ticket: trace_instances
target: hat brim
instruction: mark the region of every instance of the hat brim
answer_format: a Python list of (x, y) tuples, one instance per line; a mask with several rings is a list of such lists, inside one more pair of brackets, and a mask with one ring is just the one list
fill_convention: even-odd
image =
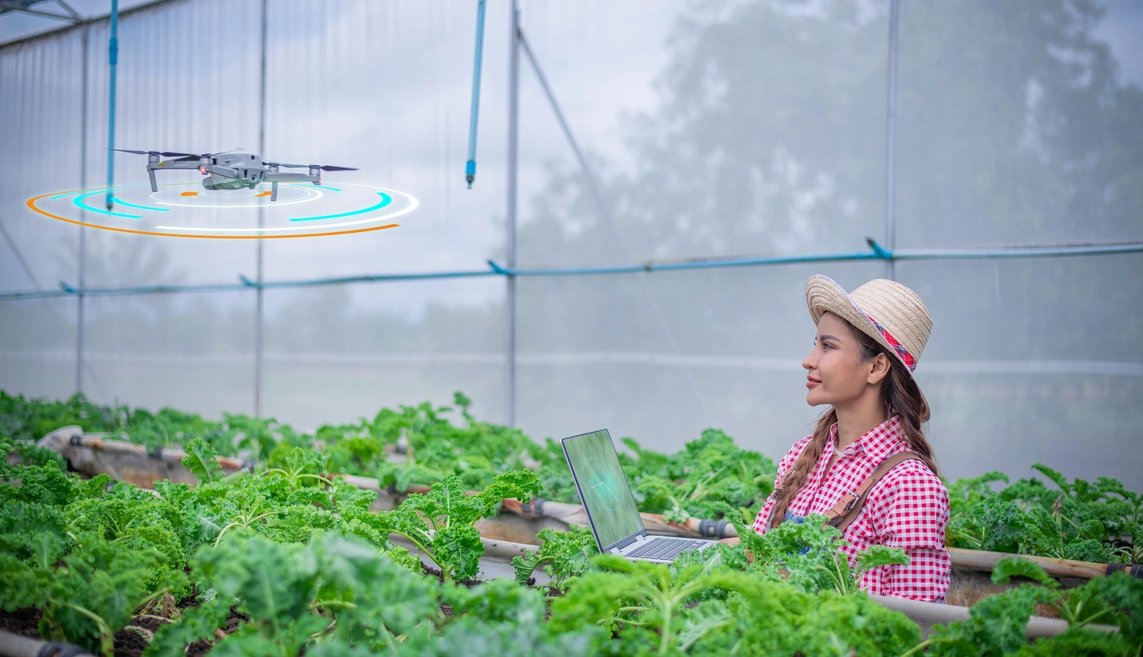
[(914, 374), (896, 351), (876, 328), (873, 322), (841, 286), (827, 276), (821, 275), (814, 275), (807, 280), (805, 293), (807, 305), (815, 325), (819, 324), (821, 317), (828, 311), (840, 317), (873, 339), (909, 373), (910, 379), (918, 394), (927, 402)]

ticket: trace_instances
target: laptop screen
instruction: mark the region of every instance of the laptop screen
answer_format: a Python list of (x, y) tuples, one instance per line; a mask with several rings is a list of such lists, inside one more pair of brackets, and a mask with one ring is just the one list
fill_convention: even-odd
[(562, 443), (598, 542), (602, 551), (620, 541), (644, 530), (644, 526), (607, 429), (563, 439)]

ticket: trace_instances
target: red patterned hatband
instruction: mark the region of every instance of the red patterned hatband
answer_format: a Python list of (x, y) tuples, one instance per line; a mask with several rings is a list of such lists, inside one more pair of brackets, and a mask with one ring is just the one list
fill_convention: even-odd
[(866, 315), (878, 331), (895, 351), (899, 354), (903, 361), (911, 372), (915, 371), (917, 361), (915, 357), (888, 331), (873, 318), (867, 314)]

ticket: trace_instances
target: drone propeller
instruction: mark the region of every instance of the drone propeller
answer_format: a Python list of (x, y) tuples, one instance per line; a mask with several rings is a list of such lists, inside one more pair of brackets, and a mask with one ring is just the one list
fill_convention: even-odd
[(264, 165), (269, 166), (277, 166), (287, 168), (316, 168), (325, 171), (353, 171), (358, 169), (349, 167), (345, 167), (330, 165), (309, 165), (282, 163), (263, 162)]
[(193, 154), (178, 152), (167, 152), (149, 151), (125, 149), (109, 149), (114, 151), (125, 152), (134, 154), (149, 155), (158, 155), (164, 157), (189, 156)]
[(196, 159), (204, 157), (210, 157), (214, 155), (220, 155), (237, 151), (244, 150), (240, 147), (225, 151), (214, 153), (192, 154), (194, 153), (163, 151), (165, 152), (122, 149), (110, 149), (117, 151), (135, 154), (158, 155), (164, 157), (177, 157), (185, 159)]

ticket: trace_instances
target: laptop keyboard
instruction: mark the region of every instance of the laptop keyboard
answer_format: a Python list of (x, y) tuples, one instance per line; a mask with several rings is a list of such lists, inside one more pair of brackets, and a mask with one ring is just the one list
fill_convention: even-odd
[(710, 541), (689, 539), (667, 538), (655, 538), (645, 542), (635, 550), (625, 555), (629, 558), (638, 558), (654, 560), (670, 561), (675, 556), (683, 551), (700, 547), (708, 543)]

